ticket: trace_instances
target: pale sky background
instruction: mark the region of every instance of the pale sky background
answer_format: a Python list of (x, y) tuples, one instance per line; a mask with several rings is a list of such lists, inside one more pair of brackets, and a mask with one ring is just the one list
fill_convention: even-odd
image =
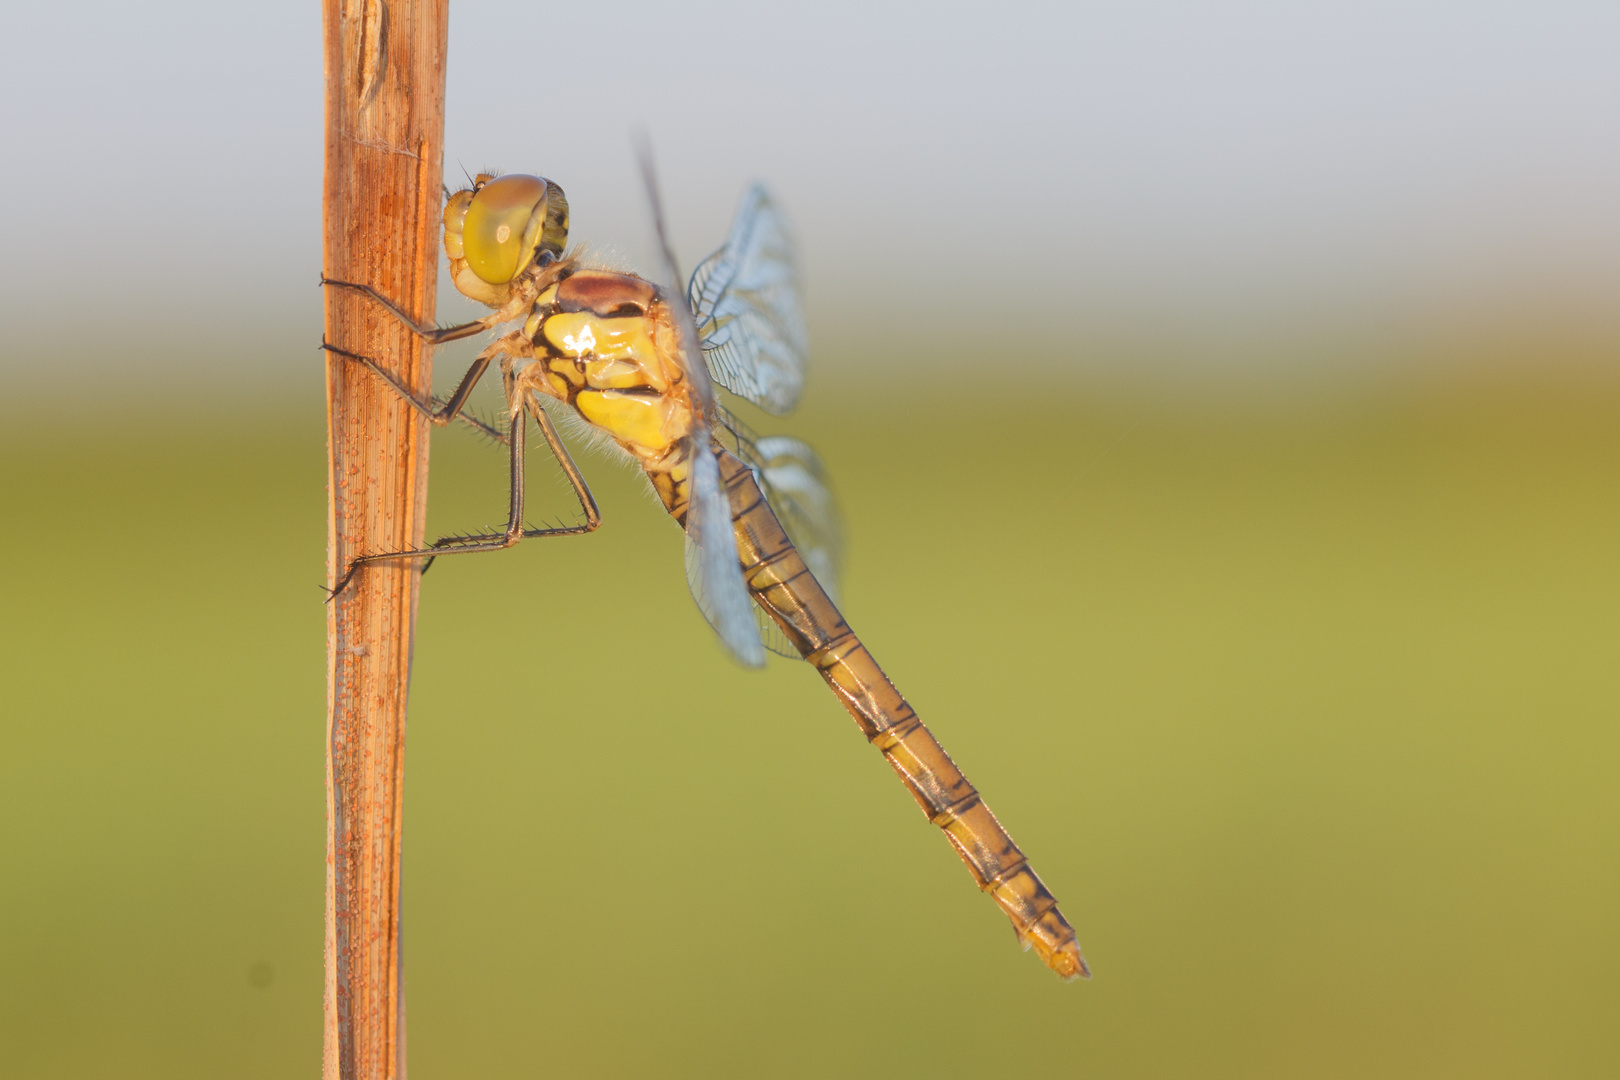
[[(549, 175), (569, 193), (575, 237), (650, 270), (650, 229), (634, 167), (632, 133), (652, 133), (679, 255), (688, 267), (722, 239), (742, 187), (755, 177), (771, 184), (797, 227), (818, 366), (916, 378), (929, 356), (990, 358), (1001, 372), (1216, 380), (1390, 370), (1434, 352), (1457, 362), (1557, 362), (1564, 337), (1601, 359), (1620, 343), (1620, 4), (1544, 2), (979, 4), (457, 3), (451, 9), (446, 171), (490, 167)], [(35, 388), (79, 393), (94, 385), (162, 389), (180, 381), (252, 395), (318, 385), (321, 78), (318, 4), (91, 3), (16, 5), (0, 43), (0, 195), (7, 210), (0, 274), (0, 397)], [(467, 311), (446, 299), (441, 318)]]

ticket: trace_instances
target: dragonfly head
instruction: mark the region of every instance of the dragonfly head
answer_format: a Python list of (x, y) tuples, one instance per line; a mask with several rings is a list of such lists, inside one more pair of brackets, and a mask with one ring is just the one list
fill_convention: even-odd
[(560, 186), (543, 178), (519, 174), (496, 177), (479, 173), (472, 188), (451, 196), (443, 213), (445, 250), (451, 261), (452, 277), (458, 289), (471, 298), (496, 307), (508, 298), (511, 284), (527, 269), (538, 261), (543, 265), (560, 257), (567, 239), (568, 205)]

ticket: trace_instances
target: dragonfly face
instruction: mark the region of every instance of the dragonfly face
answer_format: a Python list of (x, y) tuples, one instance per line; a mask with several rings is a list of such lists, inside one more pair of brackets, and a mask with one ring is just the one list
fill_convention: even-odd
[[(588, 267), (565, 251), (569, 211), (560, 187), (537, 176), (478, 177), (472, 188), (452, 195), (444, 213), (444, 243), (458, 290), (497, 310), (477, 321), (449, 329), (417, 327), (394, 303), (362, 285), (333, 284), (363, 290), (435, 344), (521, 321), (482, 352), (444, 407), (418, 400), (377, 361), (332, 349), (365, 364), (438, 424), (457, 417), (483, 371), (499, 358), (509, 411), (508, 433), (478, 424), (511, 447), (512, 504), (506, 532), (444, 538), (425, 550), (360, 556), (333, 594), (366, 562), (501, 548), (530, 536), (589, 532), (599, 521), (590, 495), (541, 401), (559, 402), (628, 452), (687, 535), (687, 578), (700, 608), (727, 647), (746, 664), (763, 665), (765, 647), (811, 662), (962, 858), (978, 884), (1010, 917), (1021, 942), (1065, 978), (1087, 974), (1074, 931), (1016, 845), (843, 619), (832, 598), (839, 561), (839, 528), (820, 462), (809, 446), (786, 436), (757, 437), (717, 400), (715, 385), (770, 413), (788, 413), (799, 397), (807, 349), (791, 243), (781, 216), (762, 188), (751, 188), (725, 245), (696, 269), (684, 298), (635, 275)], [(523, 525), (523, 443), (527, 416), (538, 422), (587, 513), (586, 525), (532, 530)]]
[(537, 263), (543, 264), (562, 256), (568, 232), (568, 204), (560, 187), (540, 177), (517, 174), (496, 178), (480, 173), (471, 189), (456, 193), (447, 203), (443, 216), (445, 248), (451, 262), (452, 280), (459, 290), (473, 299), (497, 308), (511, 298), (513, 280)]

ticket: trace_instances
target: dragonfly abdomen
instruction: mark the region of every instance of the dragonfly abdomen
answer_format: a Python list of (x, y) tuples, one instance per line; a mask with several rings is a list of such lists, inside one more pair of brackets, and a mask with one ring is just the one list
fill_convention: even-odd
[(814, 577), (766, 501), (750, 467), (724, 450), (716, 452), (730, 501), (744, 579), (754, 597), (803, 657), (817, 668), (869, 740), (882, 753), (933, 824), (940, 826), (982, 889), (990, 894), (1012, 921), (1021, 943), (1035, 948), (1045, 962), (1066, 979), (1088, 974), (1074, 931), (1058, 909), (1056, 900), (1029, 866), (1028, 861), (970, 783), (871, 656)]

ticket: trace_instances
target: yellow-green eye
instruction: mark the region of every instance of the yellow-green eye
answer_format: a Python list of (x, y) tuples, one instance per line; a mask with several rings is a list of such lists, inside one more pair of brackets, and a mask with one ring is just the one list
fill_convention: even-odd
[[(460, 230), (463, 252), (469, 268), (482, 280), (495, 285), (506, 284), (527, 268), (539, 252), (549, 252), (554, 257), (560, 256), (567, 238), (568, 207), (560, 187), (542, 178), (518, 174), (496, 178), (480, 187), (467, 203)], [(446, 225), (451, 215), (447, 206)]]
[(442, 215), (444, 230), (444, 245), (446, 255), (453, 259), (464, 259), (463, 226), (468, 207), (473, 195), (473, 191), (465, 190), (456, 193), (449, 198)]

